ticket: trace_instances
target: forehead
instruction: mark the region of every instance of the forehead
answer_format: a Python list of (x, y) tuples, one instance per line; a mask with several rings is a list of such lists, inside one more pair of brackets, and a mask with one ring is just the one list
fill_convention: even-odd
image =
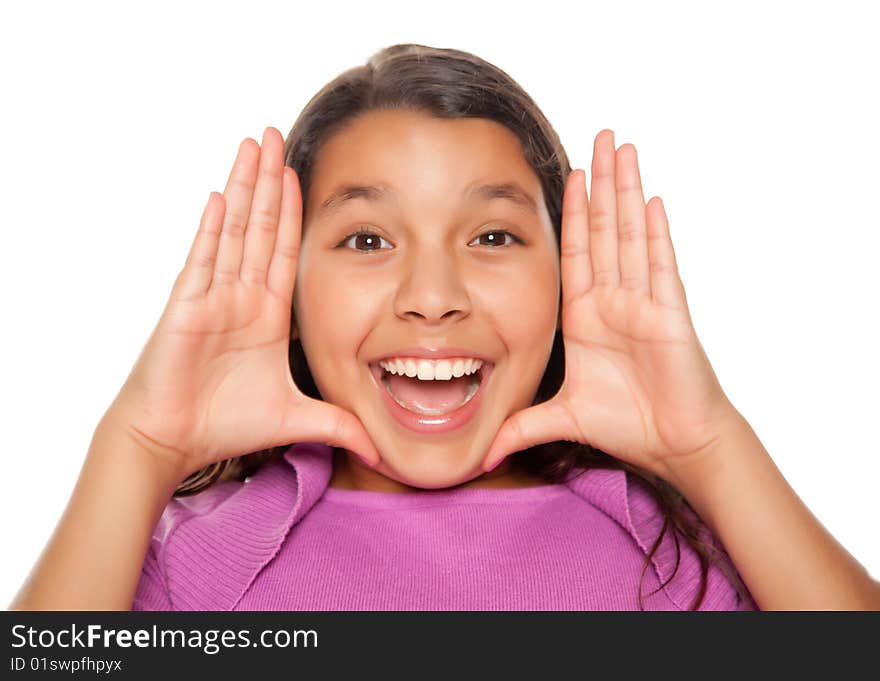
[(416, 112), (396, 110), (392, 111), (372, 111), (359, 116), (327, 139), (319, 151), (313, 165), (307, 209), (312, 215), (343, 187), (354, 185), (388, 185), (404, 201), (411, 201), (423, 208), (431, 203), (446, 204), (468, 194), (468, 189), (485, 183), (517, 185), (539, 204), (543, 204), (540, 181), (525, 159), (520, 141), (512, 131), (497, 122), (480, 118), (443, 119)]

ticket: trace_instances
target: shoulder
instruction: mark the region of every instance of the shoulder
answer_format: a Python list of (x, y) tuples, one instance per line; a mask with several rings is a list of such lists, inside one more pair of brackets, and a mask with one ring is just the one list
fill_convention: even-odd
[(290, 528), (308, 512), (326, 488), (332, 469), (332, 448), (319, 443), (303, 443), (291, 447), (281, 459), (265, 464), (251, 477), (243, 481), (229, 480), (217, 483), (196, 495), (172, 498), (162, 513), (153, 534), (142, 577), (146, 579), (148, 568), (166, 591), (167, 598), (175, 610), (228, 610), (233, 608), (262, 567), (276, 554)]
[[(700, 556), (682, 536), (673, 530), (671, 521), (665, 528), (665, 514), (646, 483), (622, 469), (583, 469), (566, 483), (573, 492), (597, 508), (621, 526), (632, 538), (646, 558), (659, 539), (659, 543), (650, 563), (668, 599), (680, 610), (689, 610), (698, 595), (702, 570)], [(752, 610), (758, 608), (752, 599), (743, 602), (733, 583), (721, 567), (710, 561), (708, 565), (706, 592), (699, 610)], [(736, 569), (723, 547), (707, 526), (689, 507), (684, 507), (684, 514), (696, 522), (700, 538), (713, 549), (717, 560), (736, 575)]]

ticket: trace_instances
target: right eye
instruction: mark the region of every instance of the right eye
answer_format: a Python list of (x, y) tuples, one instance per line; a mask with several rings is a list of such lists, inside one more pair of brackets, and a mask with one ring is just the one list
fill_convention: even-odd
[[(355, 245), (354, 250), (367, 253), (372, 251), (383, 250), (378, 247), (381, 240), (385, 240), (378, 235), (364, 228), (363, 227), (345, 237), (336, 247), (343, 247), (347, 248), (346, 243), (355, 238)], [(356, 247), (358, 243), (368, 247), (363, 249)]]

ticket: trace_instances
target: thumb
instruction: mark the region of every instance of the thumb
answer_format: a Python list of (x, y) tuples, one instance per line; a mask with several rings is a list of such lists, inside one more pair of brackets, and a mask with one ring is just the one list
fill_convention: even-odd
[(491, 471), (508, 455), (540, 444), (562, 440), (579, 440), (572, 432), (572, 420), (569, 413), (555, 397), (550, 401), (515, 412), (504, 422), (495, 437), (484, 460), (482, 468), (487, 472)]
[(291, 410), (285, 437), (288, 442), (321, 442), (332, 446), (345, 448), (357, 454), (368, 466), (373, 467), (381, 461), (381, 457), (359, 418), (347, 410), (323, 401), (308, 398), (305, 404)]

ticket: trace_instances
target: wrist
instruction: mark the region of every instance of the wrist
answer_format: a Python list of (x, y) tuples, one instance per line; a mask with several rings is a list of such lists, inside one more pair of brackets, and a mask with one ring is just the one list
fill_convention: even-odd
[(187, 467), (185, 457), (180, 453), (157, 445), (126, 421), (118, 418), (116, 414), (108, 411), (100, 421), (94, 432), (90, 451), (102, 452), (109, 456), (126, 457), (145, 467), (162, 488), (170, 488), (172, 493), (183, 479), (192, 472)]
[(717, 434), (706, 447), (685, 456), (675, 457), (664, 462), (664, 471), (660, 474), (683, 493), (694, 485), (702, 485), (709, 477), (720, 475), (725, 466), (725, 459), (744, 448), (744, 443), (758, 439), (748, 422), (732, 405), (718, 420)]

